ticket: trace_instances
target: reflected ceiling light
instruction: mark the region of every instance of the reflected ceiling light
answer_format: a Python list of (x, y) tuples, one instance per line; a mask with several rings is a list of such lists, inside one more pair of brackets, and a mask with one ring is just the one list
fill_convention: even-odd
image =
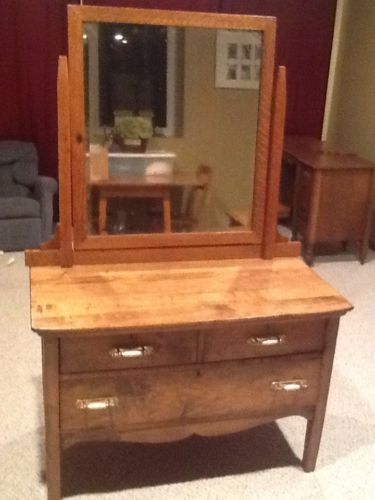
[(83, 39), (86, 40), (87, 40), (88, 36), (87, 33), (84, 33), (83, 35)]
[(122, 43), (125, 44), (129, 43), (128, 42), (128, 40), (124, 38), (123, 40), (122, 38)]
[(118, 33), (114, 35), (114, 39), (117, 41), (121, 41), (125, 38), (124, 37), (121, 33)]

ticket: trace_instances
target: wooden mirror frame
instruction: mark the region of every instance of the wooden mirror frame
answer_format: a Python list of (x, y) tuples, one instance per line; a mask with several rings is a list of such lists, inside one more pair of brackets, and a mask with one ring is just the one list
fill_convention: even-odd
[[(83, 264), (178, 260), (203, 260), (223, 258), (270, 258), (278, 256), (295, 256), (300, 254), (300, 244), (277, 235), (277, 216), (280, 169), (283, 140), (286, 97), (285, 68), (280, 68), (275, 93), (274, 88), (274, 70), (276, 18), (268, 17), (126, 8), (118, 8), (68, 5), (68, 26), (69, 60), (64, 56), (60, 56), (58, 78), (59, 182), (60, 221), (53, 239), (38, 250), (26, 251), (26, 262), (28, 266), (47, 265), (70, 266), (74, 264)], [(235, 231), (183, 233), (163, 233), (128, 235), (88, 235), (87, 223), (85, 156), (84, 91), (83, 68), (83, 25), (87, 22), (108, 22), (225, 29), (244, 29), (261, 31), (263, 35), (263, 51), (256, 142), (254, 192), (252, 207), (251, 228)]]
[[(72, 157), (73, 201), (73, 221), (75, 246), (80, 249), (131, 248), (153, 248), (216, 245), (261, 244), (264, 220), (265, 194), (264, 190), (268, 156), (268, 138), (270, 126), (270, 113), (273, 82), (276, 20), (274, 18), (227, 15), (125, 8), (83, 7), (69, 6), (68, 14), (69, 38), (69, 68), (70, 74)], [(263, 32), (263, 51), (261, 80), (259, 97), (258, 126), (256, 141), (255, 177), (252, 219), (249, 230), (230, 232), (231, 231), (167, 234), (163, 233), (128, 235), (88, 235), (86, 194), (85, 161), (84, 87), (83, 54), (83, 24), (89, 22), (107, 22), (158, 25), (182, 27), (200, 27), (222, 29), (240, 29), (257, 30)]]

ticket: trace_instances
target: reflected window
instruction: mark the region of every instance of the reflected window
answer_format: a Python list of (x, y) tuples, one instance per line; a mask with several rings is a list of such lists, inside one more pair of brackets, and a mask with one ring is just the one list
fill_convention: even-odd
[[(168, 136), (177, 135), (181, 126), (181, 114), (176, 105), (176, 96), (181, 93), (182, 78), (178, 74), (178, 68), (183, 65), (181, 58), (183, 58), (182, 37), (178, 35), (176, 29), (163, 26), (149, 26), (129, 24), (102, 23), (98, 25), (88, 23), (85, 32), (85, 53), (86, 67), (97, 68), (96, 88), (97, 112), (97, 122), (94, 128), (106, 126), (112, 128), (115, 124), (115, 117), (121, 115), (144, 115), (152, 117), (154, 128), (157, 134)], [(96, 80), (91, 78), (91, 82)]]
[(127, 112), (137, 115), (145, 111), (153, 113), (154, 127), (166, 127), (166, 77), (167, 55), (167, 31), (164, 27), (106, 24), (102, 24), (99, 29), (100, 109), (100, 125), (114, 126), (114, 115), (119, 112)]

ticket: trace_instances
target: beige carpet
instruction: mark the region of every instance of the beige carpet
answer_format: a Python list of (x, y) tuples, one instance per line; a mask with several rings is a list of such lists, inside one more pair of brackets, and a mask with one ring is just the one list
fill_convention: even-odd
[[(371, 253), (368, 264), (360, 266), (351, 255), (318, 259), (314, 269), (351, 300), (356, 309), (342, 319), (324, 433), (316, 473), (304, 474), (299, 465), (303, 442), (304, 420), (296, 417), (285, 419), (278, 423), (235, 435), (212, 439), (194, 438), (178, 443), (157, 445), (95, 444), (77, 446), (65, 452), (64, 465), (65, 496), (79, 500), (126, 500), (157, 499), (167, 500), (214, 499), (339, 500), (356, 499), (375, 499), (375, 339), (374, 330), (375, 308), (375, 254)], [(0, 500), (37, 500), (45, 498), (43, 439), (43, 423), (40, 344), (38, 336), (30, 331), (28, 270), (24, 267), (23, 255), (18, 253), (13, 264), (7, 265), (10, 254), (0, 256), (0, 312)]]

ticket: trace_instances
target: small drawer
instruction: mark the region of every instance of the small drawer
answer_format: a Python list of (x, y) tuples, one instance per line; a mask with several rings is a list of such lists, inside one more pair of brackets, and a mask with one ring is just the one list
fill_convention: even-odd
[(320, 366), (320, 356), (316, 354), (269, 358), (205, 364), (193, 366), (133, 370), (111, 373), (62, 376), (61, 384), (61, 428), (63, 433), (104, 430), (117, 432), (161, 427), (171, 425), (176, 426), (190, 423), (248, 417), (299, 415), (313, 408), (318, 398)]
[(197, 361), (197, 334), (193, 332), (164, 332), (166, 333), (134, 334), (126, 334), (104, 337), (93, 337), (89, 339), (62, 339), (60, 346), (60, 373), (69, 373), (90, 372), (100, 370), (112, 370), (141, 367), (191, 363)]
[(204, 334), (204, 352), (203, 357), (204, 361), (214, 361), (269, 356), (316, 351), (322, 351), (324, 344), (324, 338), (325, 320), (315, 320), (313, 321), (280, 321), (272, 323), (216, 329)]

